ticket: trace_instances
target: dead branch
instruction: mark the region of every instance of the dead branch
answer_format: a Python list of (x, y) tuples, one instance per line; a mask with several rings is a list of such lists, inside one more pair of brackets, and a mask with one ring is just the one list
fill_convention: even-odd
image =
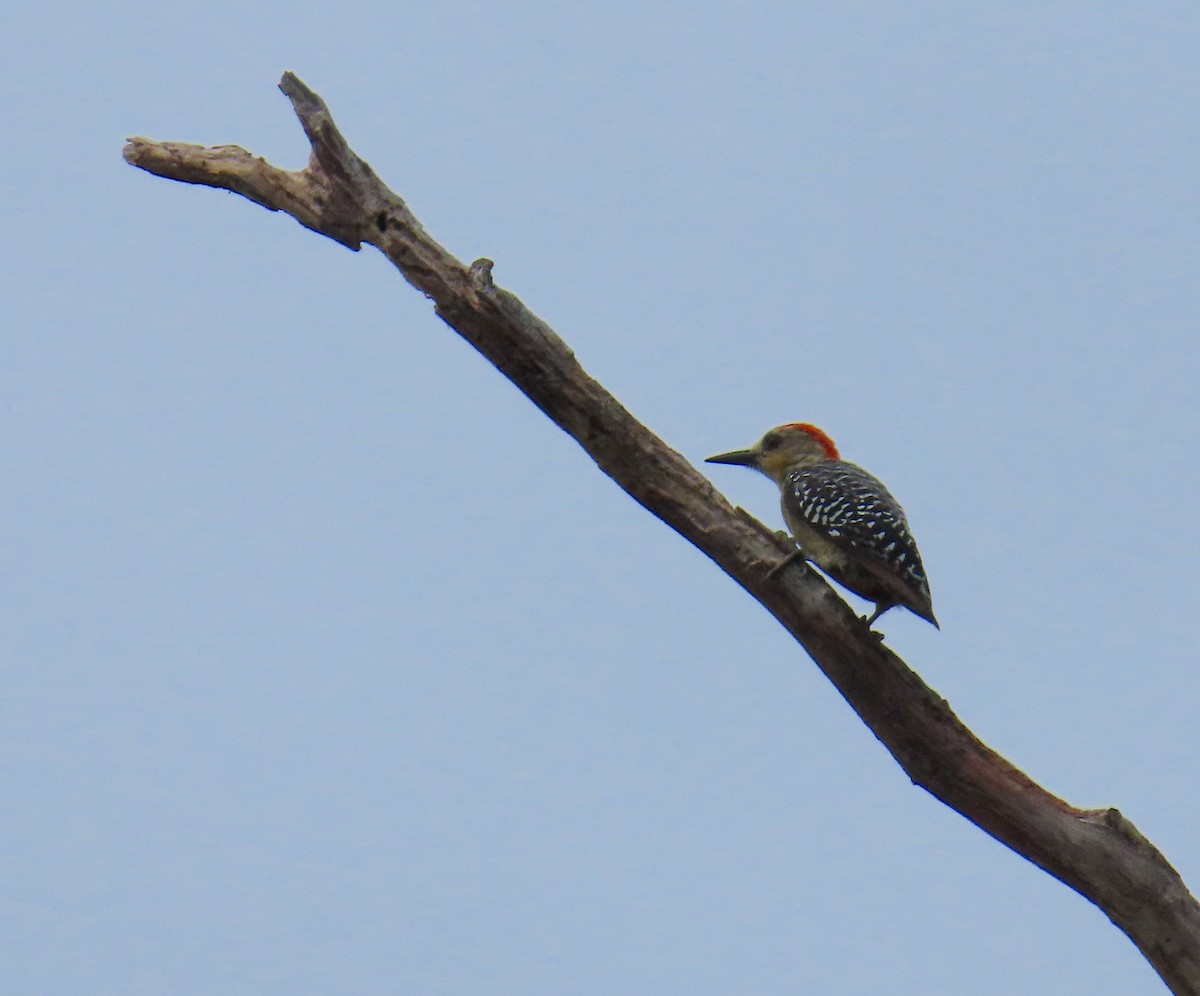
[(437, 315), (476, 348), (589, 454), (599, 467), (638, 502), (696, 546), (765, 607), (791, 633), (914, 782), (995, 838), (1099, 906), (1133, 941), (1174, 993), (1200, 995), (1200, 907), (1170, 863), (1115, 809), (1080, 810), (1055, 797), (981, 742), (916, 674), (871, 635), (865, 625), (816, 573), (797, 564), (768, 579), (768, 572), (792, 546), (739, 508), (733, 508), (694, 467), (636, 420), (581, 367), (564, 341), (513, 295), (494, 284), (488, 259), (465, 265), (429, 236), (402, 200), (350, 148), (320, 97), (289, 72), (280, 82), (313, 147), (308, 167), (295, 173), (281, 170), (235, 146), (205, 147), (132, 138), (123, 153), (130, 164), (165, 178), (232, 190), (356, 251), (366, 242), (382, 251), (412, 285), (433, 300)]

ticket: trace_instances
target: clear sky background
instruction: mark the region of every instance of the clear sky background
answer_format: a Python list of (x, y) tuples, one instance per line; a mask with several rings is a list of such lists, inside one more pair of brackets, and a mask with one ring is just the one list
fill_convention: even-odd
[[(234, 195), (157, 180), (122, 163), (126, 135), (243, 146), (289, 169), (304, 165), (308, 147), (276, 80), (289, 68), (325, 97), (351, 143), (460, 259), (494, 258), (496, 279), (552, 324), (623, 403), (692, 460), (748, 444), (779, 421), (812, 420), (890, 486), (906, 507), (926, 563), (943, 632), (899, 610), (883, 617), (888, 641), (983, 739), (1074, 805), (1120, 807), (1200, 889), (1197, 587), (1200, 202), (1200, 9), (1195, 4), (663, 3), (17, 4), (0, 13), (0, 552), (0, 977), (9, 993), (477, 993), (1154, 994), (1159, 980), (1103, 914), (913, 786), (779, 625), (703, 557), (623, 495), (576, 446), (447, 328), (373, 249), (356, 255)], [(708, 473), (730, 499), (778, 525), (774, 487), (756, 474), (719, 466)]]

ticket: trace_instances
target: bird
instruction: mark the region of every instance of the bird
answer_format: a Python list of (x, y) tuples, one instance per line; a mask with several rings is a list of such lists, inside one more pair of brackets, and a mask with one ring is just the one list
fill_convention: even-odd
[(933, 612), (930, 589), (921, 557), (901, 506), (879, 480), (855, 464), (842, 460), (835, 443), (823, 430), (809, 423), (788, 423), (769, 430), (752, 448), (723, 453), (707, 458), (708, 463), (743, 466), (757, 469), (780, 487), (782, 514), (798, 550), (772, 570), (773, 574), (797, 556), (813, 563), (837, 583), (875, 604), (875, 611), (866, 621), (869, 628), (888, 609), (901, 605), (941, 629)]

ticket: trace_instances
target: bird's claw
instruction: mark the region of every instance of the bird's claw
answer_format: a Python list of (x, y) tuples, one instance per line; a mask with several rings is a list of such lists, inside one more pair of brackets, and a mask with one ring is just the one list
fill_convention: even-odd
[(773, 577), (789, 564), (798, 559), (803, 559), (802, 550), (796, 549), (787, 555), (768, 571), (764, 580), (769, 580)]

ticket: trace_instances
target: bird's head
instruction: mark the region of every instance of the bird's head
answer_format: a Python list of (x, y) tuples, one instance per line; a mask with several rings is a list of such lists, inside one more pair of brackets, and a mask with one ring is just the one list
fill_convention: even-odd
[(752, 448), (724, 453), (707, 458), (705, 462), (753, 467), (777, 482), (781, 483), (791, 468), (799, 465), (839, 459), (839, 453), (834, 443), (824, 431), (809, 423), (789, 423), (769, 430)]

